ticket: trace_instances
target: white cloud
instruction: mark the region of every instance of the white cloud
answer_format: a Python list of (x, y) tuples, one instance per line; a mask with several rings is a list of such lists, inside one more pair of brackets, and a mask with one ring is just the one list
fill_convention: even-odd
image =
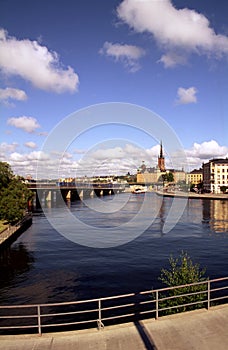
[(22, 154), (17, 152), (13, 152), (10, 156), (9, 159), (10, 161), (15, 162), (19, 162), (25, 164), (26, 161), (26, 164), (28, 164), (26, 157)]
[(201, 159), (208, 159), (212, 158), (221, 157), (222, 158), (227, 156), (228, 152), (228, 147), (224, 146), (220, 146), (217, 141), (213, 140), (209, 140), (211, 141), (206, 141), (200, 144), (196, 143), (194, 143), (192, 148), (188, 151), (186, 151), (187, 155), (188, 155), (200, 158)]
[(169, 52), (163, 55), (162, 56), (158, 62), (160, 62), (164, 64), (165, 68), (169, 68), (174, 67), (177, 65), (186, 65), (187, 63), (187, 58), (185, 54), (178, 54), (175, 52)]
[(176, 104), (187, 104), (196, 103), (197, 101), (196, 92), (197, 94), (197, 89), (195, 87), (191, 87), (186, 89), (182, 87), (179, 87), (177, 93), (178, 98), (176, 102), (178, 103)]
[[(160, 146), (156, 145), (148, 149), (144, 149), (133, 144), (127, 144), (120, 146), (110, 147), (103, 149), (93, 149), (85, 154), (80, 160), (75, 160), (74, 155), (70, 153), (62, 154), (53, 151), (49, 155), (41, 151), (32, 151), (28, 153), (20, 153), (15, 151), (17, 144), (8, 145), (3, 143), (0, 147), (0, 159), (4, 161), (8, 161), (16, 174), (26, 176), (29, 172), (35, 179), (38, 165), (38, 177), (55, 179), (60, 177), (103, 175), (122, 175), (128, 172), (135, 173), (144, 160), (146, 167), (157, 167), (157, 158), (160, 150)], [(211, 140), (200, 143), (194, 143), (191, 148), (185, 150), (188, 168), (187, 169), (185, 164), (185, 170), (190, 170), (201, 167), (203, 162), (207, 162), (211, 158), (224, 158), (228, 157), (228, 147), (219, 145), (216, 140)], [(167, 168), (173, 168), (172, 160), (165, 152), (165, 162)]]
[(200, 144), (198, 143), (194, 143), (192, 147), (192, 148), (185, 151), (187, 157), (188, 163), (190, 168), (197, 167), (195, 168), (201, 167), (203, 162), (208, 162), (208, 160), (215, 158), (224, 158), (228, 157), (228, 147), (224, 146), (220, 146), (217, 141), (213, 140), (209, 140), (211, 141), (205, 141)]
[(21, 101), (23, 101), (27, 99), (27, 95), (26, 94), (23, 90), (13, 88), (9, 88), (1, 89), (0, 87), (0, 101), (4, 101), (2, 102), (6, 103), (11, 99)]
[(33, 142), (33, 141), (29, 141), (24, 144), (24, 145), (29, 148), (33, 149), (37, 147), (36, 143)]
[(145, 50), (139, 47), (131, 45), (115, 43), (115, 44), (109, 42), (105, 42), (103, 46), (100, 50), (99, 52), (102, 54), (113, 57), (116, 61), (119, 61), (123, 63), (125, 67), (129, 69), (131, 72), (135, 72), (139, 70), (141, 68), (138, 62), (139, 59), (145, 55)]
[(18, 143), (14, 142), (10, 144), (5, 143), (7, 142), (2, 142), (0, 145), (0, 153), (3, 153), (14, 152), (18, 146)]
[(188, 8), (176, 9), (170, 0), (155, 1), (151, 0), (143, 1), (125, 0), (117, 7), (117, 14), (120, 19), (136, 31), (141, 33), (146, 32), (151, 33), (158, 44), (165, 52), (160, 61), (164, 63), (166, 67), (170, 67), (182, 63), (179, 55), (175, 56), (175, 52), (183, 51), (185, 55), (191, 53), (204, 54), (218, 58), (228, 54), (228, 37), (224, 35), (218, 34), (210, 26), (209, 20), (202, 14)]
[(40, 126), (37, 121), (34, 117), (20, 116), (22, 117), (12, 117), (8, 119), (7, 124), (15, 127), (18, 128), (22, 129), (27, 132), (30, 133), (34, 132), (37, 128), (40, 128)]
[(89, 176), (93, 175), (118, 174), (125, 174), (129, 171), (131, 173), (136, 173), (137, 169), (141, 164), (143, 160), (148, 167), (155, 167), (157, 164), (157, 157), (159, 153), (160, 146), (156, 145), (149, 149), (144, 149), (128, 142), (127, 144), (119, 146), (95, 149), (89, 151), (79, 160), (78, 165), (76, 169), (76, 176), (80, 176), (85, 175)]
[(58, 54), (53, 51), (49, 51), (47, 47), (41, 45), (36, 41), (31, 41), (28, 39), (18, 40), (14, 37), (10, 37), (4, 29), (0, 29), (0, 68), (2, 72), (8, 75), (17, 75), (30, 82), (37, 88), (48, 91), (53, 91), (59, 93), (66, 91), (72, 92), (76, 91), (79, 83), (79, 77), (69, 65), (65, 70), (60, 63)]
[(32, 151), (32, 152), (26, 155), (26, 157), (28, 160), (37, 161), (46, 161), (50, 159), (50, 156), (42, 151)]

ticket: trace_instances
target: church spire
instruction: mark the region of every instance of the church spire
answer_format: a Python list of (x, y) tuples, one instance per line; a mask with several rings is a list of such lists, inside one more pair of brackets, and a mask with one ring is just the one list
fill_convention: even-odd
[(160, 147), (160, 155), (158, 157), (158, 167), (162, 173), (163, 172), (165, 171), (165, 159), (163, 153), (163, 149), (162, 142), (161, 140)]
[(163, 149), (162, 142), (161, 140), (160, 147), (160, 158), (164, 158), (163, 153)]

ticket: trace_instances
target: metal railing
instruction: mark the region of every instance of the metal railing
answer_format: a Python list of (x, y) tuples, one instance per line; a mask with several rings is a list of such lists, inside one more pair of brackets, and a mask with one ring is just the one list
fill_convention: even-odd
[[(172, 287), (114, 296), (87, 300), (69, 302), (44, 304), (0, 306), (0, 331), (17, 332), (18, 329), (32, 331), (36, 330), (40, 336), (44, 330), (48, 331), (59, 326), (61, 330), (66, 327), (70, 327), (74, 329), (79, 327), (83, 328), (96, 325), (99, 330), (106, 324), (129, 321), (129, 319), (135, 320), (149, 317), (157, 319), (166, 313), (185, 311), (199, 307), (205, 307), (208, 309), (213, 305), (220, 303), (226, 303), (228, 284), (228, 277), (225, 277), (201, 282)], [(173, 305), (168, 305), (171, 300)]]
[(14, 225), (13, 226), (9, 225), (2, 231), (0, 233), (0, 246), (4, 243), (10, 238), (18, 231), (22, 229), (25, 224), (30, 220), (32, 220), (32, 215), (29, 213), (27, 213), (22, 220), (19, 221)]

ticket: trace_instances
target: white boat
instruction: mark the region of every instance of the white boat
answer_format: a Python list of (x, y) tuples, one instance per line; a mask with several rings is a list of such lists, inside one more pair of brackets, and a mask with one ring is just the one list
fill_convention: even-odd
[(139, 194), (147, 192), (147, 190), (148, 190), (146, 186), (135, 186), (133, 187), (131, 192), (135, 194)]

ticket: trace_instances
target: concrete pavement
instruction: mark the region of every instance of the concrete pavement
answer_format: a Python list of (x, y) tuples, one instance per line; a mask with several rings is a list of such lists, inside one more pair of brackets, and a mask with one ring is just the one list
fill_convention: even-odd
[(130, 323), (106, 327), (99, 331), (95, 329), (67, 332), (43, 334), (42, 336), (34, 335), (22, 335), (0, 336), (0, 350), (101, 350), (169, 350), (224, 350), (228, 349), (228, 305), (213, 307), (208, 311), (204, 309), (163, 317), (157, 320), (153, 319)]

